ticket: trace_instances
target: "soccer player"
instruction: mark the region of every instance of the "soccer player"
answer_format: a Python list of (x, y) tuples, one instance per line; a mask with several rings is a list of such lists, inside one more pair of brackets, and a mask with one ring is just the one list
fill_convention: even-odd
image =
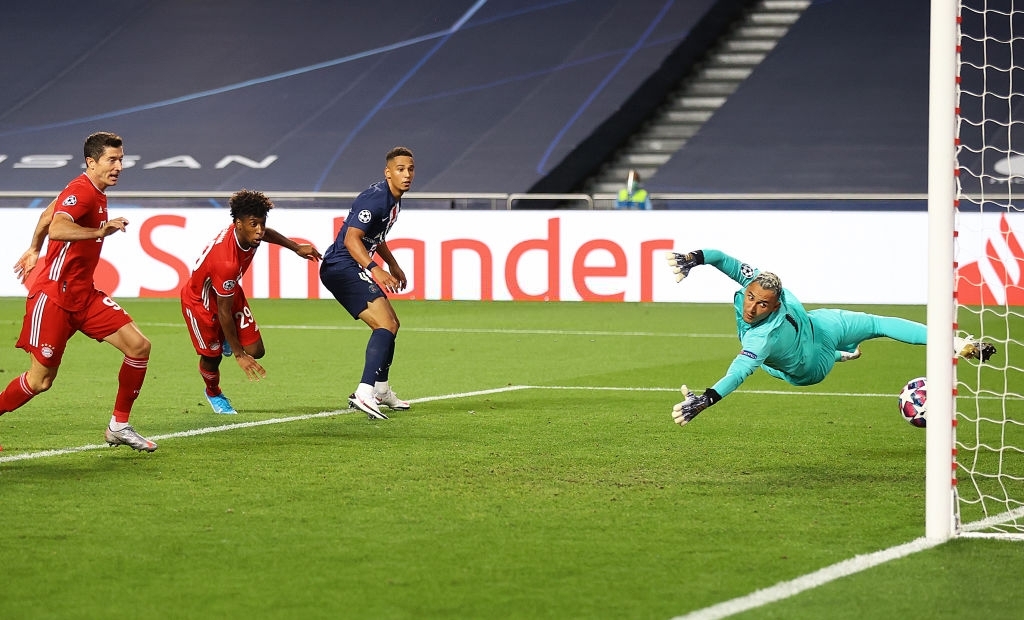
[[(683, 254), (668, 252), (667, 259), (681, 282), (695, 266), (707, 264), (713, 266), (743, 287), (735, 293), (734, 304), (741, 349), (723, 377), (698, 397), (684, 385), (680, 388), (686, 399), (673, 407), (673, 420), (680, 425), (685, 425), (705, 409), (713, 405), (732, 392), (760, 366), (772, 376), (799, 387), (822, 382), (836, 363), (857, 359), (861, 354), (859, 346), (863, 341), (884, 336), (904, 343), (921, 345), (926, 343), (926, 325), (908, 320), (837, 309), (818, 309), (807, 312), (792, 292), (782, 287), (779, 277), (775, 273), (761, 271), (718, 250), (705, 249)], [(986, 361), (997, 351), (993, 345), (977, 341), (970, 336), (954, 338), (954, 355)]]
[[(386, 237), (399, 215), (402, 196), (409, 190), (415, 174), (413, 153), (409, 148), (399, 146), (391, 149), (386, 155), (384, 179), (373, 184), (355, 199), (334, 243), (327, 249), (320, 270), (321, 281), (353, 318), (361, 320), (372, 330), (366, 349), (363, 373), (357, 389), (349, 397), (350, 404), (364, 412), (371, 419), (388, 419), (380, 409), (381, 404), (392, 410), (408, 410), (411, 404), (398, 398), (389, 385), (389, 370), (394, 357), (396, 338), (400, 323), (385, 291), (396, 292), (406, 288), (407, 278), (387, 246)], [(388, 266), (387, 271), (372, 259), (375, 251)]]
[[(0, 414), (16, 410), (38, 394), (49, 389), (56, 378), (68, 340), (77, 332), (112, 345), (125, 355), (118, 376), (118, 388), (111, 418), (105, 432), (105, 440), (110, 446), (125, 445), (139, 451), (154, 452), (158, 445), (138, 434), (129, 423), (130, 412), (144, 382), (152, 345), (125, 310), (105, 293), (94, 288), (94, 274), (105, 238), (126, 228), (129, 222), (123, 217), (109, 218), (105, 189), (117, 184), (123, 165), (123, 140), (113, 133), (99, 132), (88, 136), (84, 144), (85, 172), (72, 180), (54, 201), (41, 214), (28, 249), (15, 264), (14, 271), (29, 288), (22, 330), (16, 346), (30, 354), (31, 368), (10, 382), (0, 395)], [(48, 235), (49, 241), (41, 268), (33, 273), (43, 242)]]
[(237, 413), (220, 387), (220, 371), (221, 356), (232, 356), (250, 381), (258, 381), (267, 373), (258, 361), (265, 353), (264, 343), (241, 285), (241, 278), (248, 269), (261, 242), (265, 241), (282, 246), (311, 261), (318, 261), (323, 257), (312, 244), (294, 242), (266, 225), (267, 215), (273, 204), (262, 192), (241, 189), (230, 197), (229, 208), (233, 223), (218, 234), (201, 253), (189, 278), (180, 290), (182, 312), (195, 349), (200, 357), (199, 372), (206, 385), (205, 394), (214, 412), (220, 414), (233, 414)]

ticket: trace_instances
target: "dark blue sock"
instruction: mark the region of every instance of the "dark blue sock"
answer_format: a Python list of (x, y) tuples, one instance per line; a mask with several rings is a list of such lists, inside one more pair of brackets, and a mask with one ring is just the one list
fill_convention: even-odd
[[(390, 366), (389, 354), (393, 356), (395, 337), (389, 330), (383, 328), (373, 329), (366, 348), (365, 363), (361, 382), (373, 386), (378, 379), (379, 373), (385, 365)], [(385, 377), (387, 372), (385, 369)]]
[(389, 370), (393, 360), (394, 356), (396, 342), (396, 338), (392, 338), (389, 350), (383, 364), (378, 371), (376, 380), (380, 382), (386, 382), (389, 378)]

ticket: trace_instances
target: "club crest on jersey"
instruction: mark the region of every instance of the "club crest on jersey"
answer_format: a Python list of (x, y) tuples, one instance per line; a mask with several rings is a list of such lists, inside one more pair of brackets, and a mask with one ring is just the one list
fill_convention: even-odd
[(746, 263), (743, 263), (740, 268), (740, 272), (743, 278), (752, 278), (754, 274), (754, 268), (750, 265)]
[(359, 212), (357, 217), (360, 222), (364, 224), (369, 223), (372, 217), (371, 212), (365, 209)]
[(48, 359), (52, 358), (54, 354), (54, 350), (51, 345), (45, 344), (40, 347), (40, 352), (43, 357)]
[(77, 204), (77, 197), (74, 195), (70, 195), (66, 197), (62, 203), (63, 206), (73, 206)]
[(236, 281), (232, 280), (226, 280), (223, 285), (224, 290), (227, 291), (231, 291), (235, 288), (236, 284)]

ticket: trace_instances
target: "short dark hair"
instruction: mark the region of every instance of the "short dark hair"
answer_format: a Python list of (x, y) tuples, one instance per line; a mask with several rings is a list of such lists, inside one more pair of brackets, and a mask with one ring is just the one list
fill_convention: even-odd
[(258, 218), (266, 218), (268, 211), (273, 208), (273, 204), (269, 198), (261, 192), (251, 190), (243, 189), (234, 193), (231, 197), (229, 201), (230, 214), (233, 220), (237, 220), (250, 216), (254, 216)]
[(85, 158), (91, 158), (98, 161), (107, 147), (115, 148), (119, 148), (123, 146), (123, 141), (121, 137), (116, 134), (109, 132), (97, 132), (90, 135), (85, 141), (83, 150)]
[(389, 150), (386, 155), (386, 162), (390, 162), (397, 157), (402, 156), (410, 157), (410, 158), (414, 157), (412, 152), (409, 148), (402, 146), (396, 146)]

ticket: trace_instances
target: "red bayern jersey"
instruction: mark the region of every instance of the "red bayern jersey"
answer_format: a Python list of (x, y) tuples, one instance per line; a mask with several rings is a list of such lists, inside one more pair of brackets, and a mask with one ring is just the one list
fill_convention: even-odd
[[(89, 301), (94, 290), (94, 272), (98, 264), (104, 238), (94, 240), (60, 241), (50, 239), (39, 273), (32, 284), (30, 296), (43, 291), (55, 303), (69, 311), (82, 310)], [(69, 217), (77, 224), (85, 228), (99, 228), (103, 222), (108, 220), (106, 195), (83, 173), (71, 181), (57, 199), (53, 217)]]
[(198, 259), (190, 277), (183, 287), (181, 293), (182, 300), (192, 306), (200, 305), (212, 312), (216, 312), (216, 303), (213, 295), (232, 296), (241, 283), (241, 279), (253, 260), (255, 248), (243, 249), (238, 242), (233, 225), (220, 232), (204, 250)]

